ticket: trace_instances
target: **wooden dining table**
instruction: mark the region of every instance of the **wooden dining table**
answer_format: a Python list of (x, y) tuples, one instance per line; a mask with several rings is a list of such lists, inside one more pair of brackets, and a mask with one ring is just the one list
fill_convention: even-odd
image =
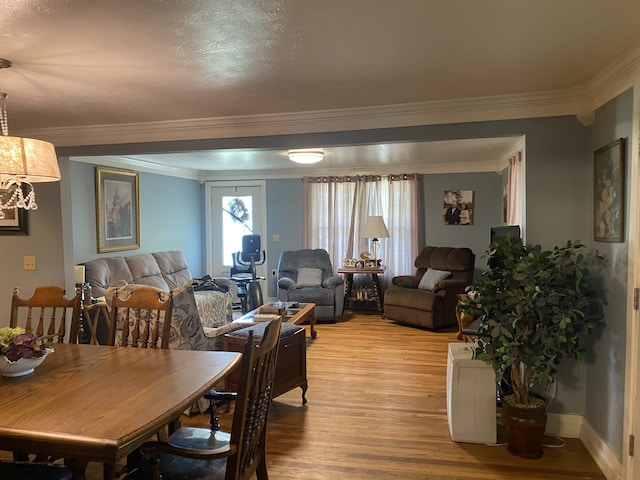
[(0, 450), (45, 454), (63, 458), (74, 474), (74, 479), (82, 479), (88, 462), (92, 461), (104, 463), (104, 479), (110, 480), (115, 478), (116, 465), (125, 463), (126, 457), (176, 418), (228, 374), (240, 359), (241, 354), (229, 352), (148, 349), (74, 344), (54, 344), (54, 350), (34, 372), (26, 376), (11, 378), (0, 377)]

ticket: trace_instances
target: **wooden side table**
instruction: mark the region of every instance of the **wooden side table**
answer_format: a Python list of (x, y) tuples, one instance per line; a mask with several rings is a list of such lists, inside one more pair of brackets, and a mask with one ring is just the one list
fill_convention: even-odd
[[(459, 329), (456, 337), (458, 341), (463, 339), (463, 330), (464, 330), (479, 317), (480, 313), (478, 310), (473, 314), (466, 313), (460, 310), (458, 306), (456, 306), (455, 311), (457, 319)], [(464, 294), (458, 294), (458, 305), (465, 302), (468, 298), (468, 294), (462, 293)]]
[[(378, 312), (383, 313), (383, 300), (379, 282), (378, 275), (384, 274), (384, 269), (343, 268), (338, 270), (338, 274), (345, 274), (345, 307), (350, 306), (351, 308), (359, 302), (364, 303), (371, 303), (375, 302)], [(371, 275), (373, 293), (364, 297), (359, 297), (353, 293), (353, 276), (358, 274)]]

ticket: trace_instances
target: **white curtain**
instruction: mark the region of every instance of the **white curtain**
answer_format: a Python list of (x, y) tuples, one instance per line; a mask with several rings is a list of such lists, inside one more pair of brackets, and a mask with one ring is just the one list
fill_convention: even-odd
[(523, 203), (524, 189), (524, 185), (522, 152), (519, 152), (509, 159), (509, 174), (507, 198), (507, 214), (506, 223), (509, 225), (518, 225), (522, 226), (524, 202)]
[(306, 217), (303, 242), (306, 248), (322, 248), (328, 250), (335, 271), (342, 267), (344, 258), (358, 258), (361, 252), (372, 252), (370, 240), (360, 235), (369, 215), (382, 215), (391, 237), (380, 239), (378, 255), (383, 261), (385, 272), (381, 279), (383, 291), (394, 275), (415, 273), (413, 263), (417, 254), (418, 221), (417, 174), (402, 174), (385, 176), (378, 175), (331, 177), (306, 177), (304, 181)]

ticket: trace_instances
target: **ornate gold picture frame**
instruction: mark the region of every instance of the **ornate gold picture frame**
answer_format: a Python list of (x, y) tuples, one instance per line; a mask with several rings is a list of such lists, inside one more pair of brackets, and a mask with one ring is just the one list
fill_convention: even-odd
[(100, 167), (96, 167), (96, 209), (97, 231), (97, 253), (136, 249), (140, 247), (139, 193), (139, 183), (138, 174), (134, 172)]
[(625, 212), (625, 139), (621, 138), (599, 149), (594, 152), (594, 240), (604, 242), (624, 242)]

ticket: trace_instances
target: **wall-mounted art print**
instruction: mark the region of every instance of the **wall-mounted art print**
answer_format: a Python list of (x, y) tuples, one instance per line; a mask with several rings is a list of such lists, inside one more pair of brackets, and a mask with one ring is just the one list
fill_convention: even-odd
[[(0, 219), (0, 235), (28, 235), (28, 211), (22, 208), (14, 208), (12, 209), (6, 209), (2, 210), (4, 217)], [(0, 200), (3, 192), (0, 189)]]
[(450, 190), (444, 191), (443, 202), (443, 222), (447, 225), (472, 225), (474, 216), (473, 201), (473, 190)]
[(624, 242), (625, 196), (625, 139), (621, 138), (610, 144), (599, 149), (594, 152), (594, 240), (605, 242)]
[(96, 207), (97, 229), (97, 249), (98, 253), (115, 251), (136, 249), (140, 247), (139, 208), (139, 186), (138, 173), (101, 167), (96, 167)]

